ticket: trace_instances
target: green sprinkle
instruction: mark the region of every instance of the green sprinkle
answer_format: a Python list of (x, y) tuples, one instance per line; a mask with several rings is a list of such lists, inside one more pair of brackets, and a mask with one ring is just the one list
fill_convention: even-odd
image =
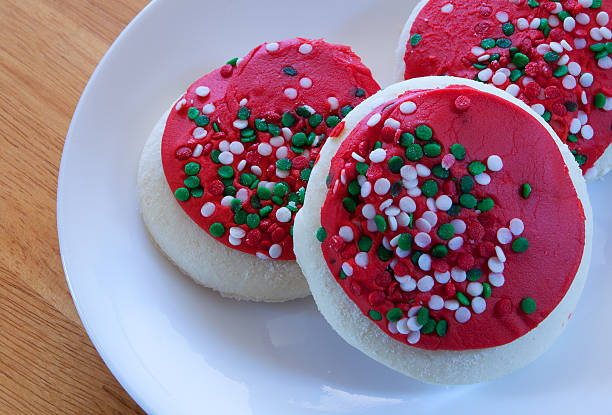
[(244, 106), (240, 108), (238, 112), (237, 117), (242, 120), (247, 120), (250, 116), (250, 110), (246, 107)]
[(267, 217), (273, 209), (273, 207), (271, 206), (265, 206), (259, 210), (259, 215), (262, 217)]
[(549, 122), (551, 119), (552, 115), (549, 111), (545, 111), (543, 115), (542, 113), (542, 117), (545, 121)]
[(184, 180), (184, 185), (188, 188), (192, 189), (198, 187), (200, 184), (200, 179), (196, 176), (190, 176)]
[(438, 228), (437, 233), (440, 238), (444, 240), (448, 240), (452, 238), (454, 235), (455, 231), (453, 226), (449, 223), (445, 223)]
[(226, 186), (223, 191), (223, 196), (235, 196), (237, 192), (237, 189), (233, 186)]
[(527, 298), (522, 299), (520, 304), (521, 306), (522, 311), (526, 314), (530, 314), (536, 311), (536, 303), (534, 299), (530, 297), (525, 297)]
[(187, 175), (192, 176), (197, 175), (200, 171), (200, 164), (195, 162), (190, 162), (185, 165), (184, 170)]
[(422, 158), (423, 156), (423, 152), (422, 147), (418, 144), (414, 143), (416, 144), (411, 144), (407, 146), (405, 154), (406, 154), (406, 158), (411, 161), (416, 161)]
[(490, 55), (489, 62), (491, 62), (499, 60), (501, 56), (497, 53), (494, 53)]
[(446, 334), (448, 326), (448, 324), (446, 320), (440, 320), (436, 325), (436, 329), (435, 329), (438, 336), (442, 337)]
[(348, 186), (348, 191), (350, 195), (356, 196), (360, 194), (360, 188), (361, 188), (357, 180), (354, 180), (350, 182)]
[(384, 217), (381, 215), (376, 215), (374, 218), (375, 223), (379, 232), (385, 232), (387, 228), (387, 224)]
[(258, 187), (256, 192), (258, 197), (263, 200), (269, 200), (272, 194), (272, 193), (269, 189), (264, 186), (259, 186), (261, 187)]
[(226, 64), (228, 64), (235, 67), (237, 64), (238, 58), (236, 57), (237, 58), (233, 58), (226, 62)]
[(425, 307), (422, 307), (418, 310), (417, 315), (417, 323), (420, 325), (424, 325), (429, 319), (429, 309)]
[(319, 125), (320, 125), (323, 119), (323, 117), (319, 114), (313, 114), (309, 119), (309, 124), (311, 128), (315, 128)]
[(402, 233), (398, 239), (398, 244), (399, 248), (403, 250), (408, 251), (412, 248), (413, 238), (411, 234), (409, 233)]
[(467, 278), (470, 281), (478, 281), (482, 276), (482, 270), (479, 268), (472, 268), (466, 272)]
[(356, 209), (356, 205), (355, 201), (351, 198), (350, 197), (346, 197), (342, 199), (343, 208), (344, 207), (348, 212), (353, 213)]
[[(316, 138), (316, 134), (313, 132), (311, 132), (308, 136), (308, 138), (306, 144), (310, 146), (314, 143), (314, 141)], [(322, 138), (324, 137), (324, 133), (321, 137)], [(322, 140), (321, 141), (322, 143)]]
[(605, 50), (598, 53), (594, 56), (595, 60), (598, 60), (603, 58), (607, 56), (608, 56), (608, 52), (609, 51)]
[(218, 175), (223, 178), (232, 178), (234, 175), (234, 169), (230, 166), (224, 165), (226, 166), (221, 166), (218, 170)]
[(199, 115), (201, 116), (196, 117), (195, 122), (197, 126), (203, 127), (209, 124), (210, 121), (208, 116), (204, 115)]
[(579, 166), (581, 166), (585, 164), (587, 159), (585, 155), (581, 154), (574, 154), (575, 159)]
[(336, 126), (340, 122), (340, 118), (336, 116), (329, 116), (326, 121), (326, 125), (330, 128), (332, 128)]
[(222, 223), (216, 222), (211, 225), (209, 229), (210, 234), (215, 237), (220, 237), (225, 233), (225, 229)]
[(513, 251), (517, 253), (521, 253), (527, 250), (529, 246), (529, 243), (527, 239), (523, 237), (519, 237), (513, 241), (511, 247)]
[(560, 57), (558, 53), (553, 51), (547, 51), (543, 56), (543, 58), (546, 62), (551, 63), (557, 61)]
[(312, 169), (308, 168), (305, 168), (301, 170), (300, 175), (300, 179), (304, 181), (308, 181), (309, 180)]
[(311, 114), (310, 110), (308, 107), (304, 106), (301, 106), (296, 109), (297, 116), (298, 115), (305, 118), (310, 116)]
[(291, 127), (295, 122), (295, 117), (289, 112), (285, 112), (282, 117), (281, 120), (281, 124), (285, 127)]
[(521, 70), (517, 69), (513, 69), (510, 74), (510, 79), (512, 82), (516, 82), (519, 78), (523, 76), (524, 73)]
[(461, 292), (457, 292), (456, 295), (457, 299), (461, 305), (468, 306), (470, 305), (470, 301), (468, 297), (464, 294)]
[(459, 184), (460, 188), (463, 193), (468, 193), (472, 190), (474, 185), (474, 181), (472, 177), (466, 175), (461, 178)]
[(486, 38), (481, 41), (481, 45), (483, 49), (490, 49), (496, 46), (496, 42), (494, 39), (490, 38)]
[(430, 318), (423, 326), (420, 331), (424, 334), (429, 334), (433, 332), (435, 330), (436, 326), (436, 322), (435, 320)]
[(482, 212), (486, 212), (490, 210), (494, 207), (494, 203), (493, 199), (489, 198), (485, 198), (485, 199), (480, 200), (477, 205), (477, 209), (481, 211)]
[(416, 137), (422, 140), (426, 141), (431, 139), (433, 135), (433, 133), (430, 127), (426, 125), (422, 124), (423, 125), (420, 125), (416, 128), (415, 133)]
[(389, 168), (392, 173), (399, 173), (401, 168), (404, 164), (404, 163), (402, 158), (398, 156), (394, 156), (390, 158), (388, 162)]
[(468, 166), (468, 170), (471, 174), (475, 176), (482, 173), (486, 171), (486, 167), (482, 162), (478, 161), (472, 161)]
[(477, 62), (472, 65), (477, 69), (485, 69), (487, 66), (487, 64), (479, 63)]
[(358, 162), (357, 164), (356, 162), (356, 168), (357, 172), (361, 175), (366, 175), (368, 170), (369, 166), (368, 164), (362, 162)]
[(432, 167), (432, 174), (437, 177), (444, 179), (448, 178), (450, 176), (450, 172), (439, 164), (436, 165)]
[(211, 160), (215, 163), (220, 165), (219, 156), (221, 153), (220, 151), (215, 149), (216, 150), (212, 150), (211, 155)]
[(425, 253), (420, 251), (416, 251), (412, 254), (411, 259), (412, 262), (415, 266), (419, 264), (418, 263), (419, 258)]
[(417, 44), (421, 41), (422, 37), (420, 34), (413, 34), (410, 39), (410, 43), (412, 47), (416, 47)]
[(568, 67), (565, 65), (560, 65), (562, 66), (558, 66), (553, 72), (553, 75), (556, 77), (561, 77), (565, 76), (568, 72)]
[(234, 216), (234, 221), (237, 225), (241, 225), (246, 223), (247, 217), (248, 216), (247, 212), (243, 210), (240, 210), (236, 212)]
[(377, 254), (378, 258), (382, 261), (386, 261), (390, 260), (393, 254), (393, 251), (388, 250), (382, 245), (377, 249)]
[(388, 311), (386, 316), (388, 321), (394, 322), (398, 321), (402, 316), (402, 310), (398, 308), (393, 308)]
[(461, 208), (460, 205), (456, 204), (453, 204), (449, 210), (447, 212), (448, 215), (451, 216), (455, 217), (456, 216), (460, 213)]
[(342, 279), (348, 278), (347, 277), (347, 276), (341, 268), (339, 278)]
[(343, 107), (342, 107), (340, 112), (342, 116), (342, 117), (346, 117), (346, 115), (353, 110), (353, 107), (351, 105), (347, 105)]
[(292, 138), (292, 144), (295, 146), (300, 147), (305, 145), (307, 141), (307, 137), (305, 133), (301, 132), (294, 134)]
[(578, 140), (577, 136), (573, 134), (569, 134), (567, 138), (567, 141), (572, 143), (576, 143)]
[(539, 6), (539, 3), (535, 0), (528, 0), (528, 4), (531, 8), (535, 8)]
[(366, 95), (366, 91), (362, 88), (357, 87), (354, 94), (356, 98), (357, 97), (364, 97)]
[(464, 159), (466, 155), (466, 151), (464, 147), (460, 144), (456, 143), (451, 146), (450, 150), (452, 155), (458, 160), (462, 160)]
[(191, 190), (191, 195), (194, 197), (198, 198), (203, 196), (204, 189), (201, 187), (199, 186), (192, 189)]
[(252, 195), (249, 199), (249, 201), (251, 205), (254, 209), (259, 209), (262, 207), (260, 198), (256, 195)]
[(256, 130), (264, 132), (268, 130), (268, 126), (264, 119), (259, 118), (261, 119), (257, 119), (253, 122)]
[(483, 282), (485, 283), (482, 283), (483, 288), (482, 297), (486, 299), (487, 298), (491, 297), (491, 287), (489, 283)]
[(188, 110), (188, 117), (190, 120), (194, 120), (199, 114), (199, 110), (198, 109), (194, 107), (190, 107)]
[(281, 132), (281, 130), (279, 126), (272, 124), (268, 124), (268, 131), (273, 137), (275, 136), (279, 136)]
[(288, 75), (290, 76), (294, 76), (297, 75), (297, 70), (295, 70), (292, 66), (288, 66), (284, 68), (283, 67), (283, 72)]
[(507, 36), (509, 36), (513, 34), (515, 30), (514, 25), (511, 23), (507, 22), (502, 25), (502, 29), (503, 33)]
[(375, 144), (373, 149), (376, 150), (374, 149), (382, 148), (382, 143), (381, 141), (377, 141)]
[(274, 185), (272, 191), (274, 195), (279, 197), (283, 197), (287, 194), (289, 190), (289, 186), (285, 183), (283, 182), (279, 182)]
[(593, 0), (592, 5), (589, 7), (592, 9), (597, 9), (601, 7), (602, 5), (602, 0)]
[(400, 145), (404, 147), (408, 147), (410, 145), (414, 143), (415, 139), (413, 135), (407, 132), (400, 134)]
[[(504, 38), (500, 38), (496, 40), (496, 45), (501, 48), (508, 48), (512, 45), (512, 41), (510, 39)], [(500, 58), (496, 59), (497, 60)]]
[(603, 43), (595, 43), (589, 47), (591, 51), (596, 53), (605, 50), (605, 44)]
[(175, 190), (174, 194), (176, 199), (180, 201), (186, 201), (188, 200), (190, 196), (190, 192), (187, 188), (183, 187), (180, 187)]
[(316, 237), (319, 242), (324, 242), (327, 236), (327, 233), (324, 227), (320, 227), (316, 232)]
[(540, 23), (538, 27), (538, 30), (544, 31), (548, 26), (548, 19), (546, 18), (540, 18)]
[(292, 164), (291, 160), (284, 158), (286, 159), (281, 159), (277, 160), (276, 165), (276, 166), (279, 170), (286, 171), (287, 171), (291, 169)]
[(426, 156), (431, 157), (438, 157), (441, 153), (441, 146), (437, 143), (431, 142), (433, 143), (428, 143), (423, 146), (423, 151)]
[(441, 244), (437, 244), (432, 248), (431, 252), (433, 257), (437, 258), (441, 258), (445, 257), (448, 253), (448, 250), (446, 246)]
[(521, 186), (521, 190), (520, 192), (523, 198), (527, 199), (530, 195), (532, 190), (531, 186), (527, 183), (526, 183)]
[(601, 93), (597, 93), (594, 97), (594, 101), (593, 101), (596, 108), (604, 108), (606, 101), (606, 97), (605, 95)]
[(259, 225), (260, 221), (260, 216), (256, 214), (250, 213), (252, 214), (248, 214), (246, 220), (247, 226), (252, 229), (254, 229)]
[(524, 68), (529, 62), (529, 58), (525, 55), (521, 53), (517, 53), (513, 56), (512, 60), (515, 65), (519, 68)]
[(513, 46), (509, 49), (510, 57), (512, 58), (515, 54), (519, 52), (519, 49), (518, 48)]
[(257, 177), (249, 173), (241, 173), (239, 177), (239, 183), (244, 186), (249, 187), (255, 179)]
[(241, 206), (242, 202), (240, 199), (236, 198), (235, 198), (231, 200), (230, 205), (230, 209), (234, 212), (235, 212), (241, 209)]
[(375, 310), (369, 310), (368, 315), (369, 313), (369, 317), (373, 320), (378, 321), (382, 320), (382, 316), (381, 313)]
[(367, 252), (371, 249), (372, 245), (372, 239), (369, 237), (364, 235), (362, 236), (361, 236), (358, 242), (358, 246), (360, 251), (363, 252)]
[(471, 209), (475, 208), (477, 206), (477, 202), (476, 198), (472, 195), (468, 193), (465, 193), (460, 196), (459, 201), (460, 205), (466, 208)]
[(563, 22), (566, 18), (570, 17), (570, 15), (567, 11), (563, 10), (562, 11), (558, 13), (558, 18), (562, 20)]
[(431, 179), (424, 182), (421, 187), (422, 194), (426, 197), (432, 197), (436, 195), (438, 191), (438, 185), (436, 181)]

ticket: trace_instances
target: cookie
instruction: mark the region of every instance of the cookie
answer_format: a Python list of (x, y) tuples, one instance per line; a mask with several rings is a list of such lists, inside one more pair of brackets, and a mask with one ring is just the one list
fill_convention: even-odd
[(160, 120), (149, 138), (142, 155), (138, 177), (139, 195), (143, 220), (153, 239), (170, 260), (196, 281), (229, 297), (259, 301), (282, 301), (308, 296), (308, 288), (295, 261), (292, 238), (293, 217), (301, 206), (312, 165), (331, 130), (357, 105), (379, 89), (370, 72), (347, 46), (329, 44), (321, 40), (295, 38), (261, 45), (241, 59), (235, 59), (197, 80)]
[(320, 311), (331, 325), (351, 345), (389, 367), (425, 382), (448, 384), (476, 383), (499, 377), (520, 368), (544, 352), (560, 334), (578, 301), (589, 268), (592, 234), (591, 208), (578, 164), (547, 123), (522, 102), (493, 87), (465, 79), (449, 77), (427, 77), (405, 81), (386, 88), (357, 107), (325, 145), (310, 177), (304, 206), (296, 217), (294, 239), (296, 256)]
[(449, 75), (472, 79), (495, 86), (522, 100), (547, 121), (568, 146), (581, 166), (587, 182), (605, 175), (612, 167), (612, 57), (612, 24), (609, 16), (612, 12), (612, 2), (608, 0), (555, 1), (495, 0), (476, 5), (470, 0), (431, 0), (420, 2), (408, 19), (400, 38), (397, 53), (397, 80), (432, 75)]

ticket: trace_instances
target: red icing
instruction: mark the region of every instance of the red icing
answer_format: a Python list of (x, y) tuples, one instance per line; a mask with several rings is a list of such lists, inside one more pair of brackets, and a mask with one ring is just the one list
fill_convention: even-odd
[[(515, 4), (506, 0), (487, 0), (487, 5), (475, 10), (473, 0), (453, 0), (453, 10), (447, 14), (441, 12), (441, 8), (450, 2), (446, 0), (430, 0), (419, 13), (411, 29), (411, 36), (418, 33), (423, 37), (416, 46), (407, 43), (404, 59), (406, 66), (405, 79), (428, 75), (451, 75), (474, 79), (482, 69), (472, 66), (479, 61), (472, 51), (473, 47), (480, 46), (483, 39), (510, 39), (513, 47), (517, 48), (531, 60), (524, 69), (526, 75), (535, 81), (524, 85), (525, 76), (513, 82), (509, 79), (496, 86), (504, 90), (512, 83), (520, 87), (517, 97), (530, 105), (542, 104), (552, 116), (550, 123), (564, 142), (568, 137), (572, 120), (578, 117), (578, 112), (583, 111), (588, 117), (587, 123), (594, 129), (593, 139), (585, 139), (581, 132), (575, 133), (578, 142), (567, 142), (580, 164), (587, 156), (582, 168), (586, 172), (602, 154), (612, 141), (612, 69), (601, 69), (589, 48), (593, 44), (611, 42), (605, 39), (596, 42), (590, 35), (591, 29), (601, 27), (596, 20), (598, 13), (605, 12), (612, 15), (612, 0), (603, 0), (602, 7), (595, 9), (584, 8), (574, 1), (565, 0), (560, 2), (540, 1), (540, 7), (531, 8), (525, 0), (520, 0)], [(583, 87), (579, 79), (580, 75), (576, 76), (576, 87), (569, 90), (562, 85), (563, 77), (556, 77), (552, 74), (559, 66), (557, 62), (548, 63), (536, 49), (540, 45), (567, 41), (573, 50), (560, 52), (560, 56), (567, 54), (570, 62), (579, 63), (579, 74), (590, 73), (595, 77), (592, 86)], [(588, 14), (590, 21), (586, 26), (577, 22), (573, 32), (564, 31), (563, 22), (551, 30), (547, 39), (542, 30), (534, 29), (519, 30), (517, 22), (520, 17), (530, 22), (535, 18), (551, 19), (551, 13), (559, 4), (575, 18), (579, 13)], [(513, 69), (509, 48), (496, 47), (486, 50), (485, 54), (501, 54), (499, 61), (484, 62), (493, 72), (504, 67)], [(504, 35), (501, 24), (496, 15), (500, 12), (506, 12), (515, 29), (512, 35)], [(594, 95), (603, 93), (607, 98), (606, 110), (594, 107)], [(576, 49), (574, 38), (586, 39), (586, 49)], [(582, 103), (582, 91), (586, 92), (587, 104)], [(612, 29), (612, 23), (606, 23), (605, 28)], [(552, 16), (559, 16), (555, 10)], [(486, 83), (493, 83), (491, 78)]]
[[(217, 239), (229, 247), (253, 254), (260, 253), (280, 259), (294, 259), (290, 230), (295, 212), (284, 223), (276, 219), (278, 209), (292, 207), (296, 210), (301, 205), (309, 171), (325, 139), (332, 129), (326, 123), (330, 116), (342, 117), (341, 110), (348, 105), (353, 107), (379, 89), (370, 72), (349, 47), (329, 44), (323, 41), (297, 38), (279, 42), (277, 48), (262, 45), (254, 49), (235, 66), (227, 64), (196, 81), (171, 111), (164, 132), (161, 151), (165, 175), (172, 192), (188, 186), (183, 181), (189, 177), (184, 170), (188, 163), (198, 163), (201, 167), (197, 175), (203, 189), (203, 196), (192, 195), (185, 201), (177, 201), (183, 209), (202, 229), (210, 233), (211, 224), (222, 223), (225, 232)], [(280, 182), (286, 183), (287, 191), (280, 204), (267, 200), (252, 201), (257, 189), (240, 182), (240, 175), (246, 173), (253, 174), (252, 179), (273, 184)], [(287, 131), (281, 131), (271, 143), (272, 133), (257, 130), (255, 119), (263, 119), (267, 125), (273, 124), (281, 128), (282, 115), (288, 112), (296, 119)], [(233, 159), (228, 165), (233, 168), (234, 178), (227, 180), (220, 177), (217, 170), (223, 165), (213, 162), (213, 156), (218, 156), (220, 148), (231, 153)], [(204, 138), (195, 138), (196, 122), (188, 117), (188, 111), (193, 106), (200, 116), (207, 107), (209, 123), (202, 127), (207, 133)], [(255, 138), (241, 137), (240, 126), (233, 126), (241, 107), (249, 108), (248, 127), (255, 132)], [(297, 147), (306, 150), (299, 153), (292, 148), (292, 136), (299, 132), (316, 135), (315, 143)], [(224, 194), (232, 198), (228, 186), (234, 186), (237, 197), (243, 199), (240, 216), (229, 207), (221, 204)], [(288, 177), (279, 177), (276, 165), (278, 148), (286, 148), (286, 155), (279, 155), (292, 161), (290, 170), (285, 170)], [(322, 116), (321, 124), (309, 123), (314, 119), (296, 114), (296, 108), (308, 105), (314, 113)], [(206, 203), (214, 204), (214, 213), (206, 218), (201, 211)], [(252, 230), (248, 221), (244, 224), (245, 215), (254, 215), (252, 224), (260, 220), (259, 225)], [(211, 91), (206, 97), (196, 94), (197, 87), (207, 87)], [(233, 227), (242, 229), (233, 232), (243, 237), (230, 240), (229, 230)], [(286, 88), (294, 88), (298, 96), (293, 99), (285, 94)], [(268, 142), (270, 155), (260, 151), (258, 145)], [(266, 206), (274, 208), (267, 215), (258, 213)], [(334, 96), (338, 102), (337, 109), (327, 100)], [(201, 156), (193, 157), (198, 145), (202, 146)], [(311, 45), (313, 49), (299, 51), (300, 45)], [(229, 145), (239, 146), (237, 151), (228, 150)], [(301, 84), (303, 78), (308, 78), (312, 84)], [(262, 173), (251, 170), (256, 165)], [(243, 170), (237, 169), (242, 161)], [(245, 105), (240, 104), (243, 99), (247, 100)]]
[[(372, 113), (382, 113), (382, 119), (373, 127), (366, 126), (370, 115), (360, 122), (344, 141), (332, 161), (328, 193), (320, 215), (327, 237), (322, 243), (322, 251), (330, 270), (344, 291), (367, 317), (372, 309), (382, 315), (382, 319), (375, 322), (384, 332), (405, 344), (410, 333), (399, 333), (388, 326), (387, 312), (393, 308), (401, 310), (401, 317), (406, 318), (420, 306), (427, 306), (434, 321), (446, 320), (448, 327), (445, 335), (420, 333), (416, 348), (459, 350), (499, 346), (510, 342), (537, 326), (558, 304), (569, 288), (580, 263), (584, 246), (584, 213), (557, 146), (540, 123), (521, 109), (498, 97), (462, 86), (452, 86), (441, 90), (413, 91), (382, 105)], [(421, 189), (425, 181), (433, 180), (439, 185), (434, 200), (446, 193), (456, 205), (463, 191), (459, 185), (462, 176), (476, 177), (468, 173), (467, 166), (474, 161), (482, 161), (486, 166), (490, 155), (500, 156), (503, 162), (502, 170), (486, 168), (491, 180), (487, 185), (475, 183), (470, 193), (478, 200), (493, 198), (493, 208), (482, 213), (464, 206), (454, 217), (440, 207), (436, 211), (437, 221), (430, 231), (431, 243), (424, 247), (417, 246), (415, 236), (424, 230), (421, 218), (427, 217), (428, 199), (413, 192), (412, 200), (416, 203), (412, 226), (401, 217), (411, 209), (395, 215), (398, 228), (393, 230), (387, 211), (381, 212), (379, 205), (389, 200), (384, 208), (400, 207), (411, 186)], [(433, 140), (441, 145), (442, 151), (437, 157), (423, 156), (419, 161), (409, 161), (397, 139), (392, 142), (382, 142), (379, 136), (388, 118), (400, 121), (399, 132), (415, 134), (416, 127), (424, 123), (433, 130)], [(475, 307), (467, 306), (472, 315), (467, 322), (459, 323), (452, 309), (437, 309), (429, 302), (440, 296), (444, 300), (454, 300), (461, 291), (470, 301), (485, 294), (468, 294), (466, 281), (462, 281), (456, 267), (466, 270), (478, 267), (483, 272), (478, 282), (491, 284), (491, 298), (485, 298), (486, 308), (480, 315)], [(442, 179), (433, 173), (413, 179), (391, 172), (388, 160), (393, 156), (400, 156), (406, 165), (422, 165), (432, 170), (449, 156), (451, 145), (461, 142), (467, 154), (464, 160), (457, 159), (450, 168), (449, 177)], [(370, 166), (366, 175), (373, 187), (371, 194), (355, 196), (357, 207), (352, 214), (342, 204), (349, 197), (350, 181), (342, 182), (342, 170), (355, 169), (354, 151), (360, 154)], [(446, 257), (434, 258), (431, 248), (437, 244), (451, 246), (437, 234), (440, 227), (455, 219), (463, 220), (465, 233), (453, 235), (463, 238), (463, 245), (455, 250), (449, 248)], [(515, 218), (523, 220), (524, 231), (512, 236), (512, 242), (523, 236), (529, 241), (529, 248), (522, 253), (515, 252), (511, 243), (501, 244), (496, 232)], [(385, 238), (387, 243), (402, 233), (409, 233), (414, 239), (410, 252), (387, 251), (389, 257), (381, 259), (377, 253)], [(506, 259), (502, 272), (506, 283), (496, 285), (489, 269), (489, 257), (497, 258), (496, 247), (501, 248)], [(376, 213), (384, 217), (388, 228), (383, 232), (370, 228), (363, 207), (366, 203), (373, 205)], [(373, 177), (386, 178), (392, 183), (404, 179), (398, 194), (377, 194)], [(357, 242), (363, 235), (370, 237), (373, 243), (367, 254), (368, 264), (365, 268), (356, 262)], [(436, 281), (431, 289), (409, 287), (408, 275), (416, 282), (429, 275)], [(384, 162), (372, 162), (369, 158), (377, 140), (385, 151)], [(521, 299), (532, 297), (538, 306), (535, 312), (526, 315), (520, 307)], [(431, 256), (431, 266), (414, 264), (411, 258), (417, 250)], [(408, 115), (401, 113), (399, 107), (403, 101), (414, 101), (418, 110)], [(458, 112), (455, 106), (459, 95), (470, 101), (469, 108)], [(528, 182), (533, 190), (527, 200), (520, 195), (520, 188)], [(353, 239), (339, 236), (341, 226), (351, 226)], [(452, 269), (451, 279), (440, 274)], [(422, 145), (431, 142), (418, 139), (414, 142)]]

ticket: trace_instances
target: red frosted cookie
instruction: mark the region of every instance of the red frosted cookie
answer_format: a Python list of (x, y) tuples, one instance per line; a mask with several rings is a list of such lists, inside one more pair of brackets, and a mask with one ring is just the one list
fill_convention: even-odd
[[(155, 240), (177, 265), (200, 282), (230, 296), (269, 301), (279, 301), (307, 295), (308, 291), (294, 259), (292, 237), (293, 217), (302, 205), (306, 186), (315, 159), (329, 134), (354, 107), (379, 89), (370, 72), (349, 47), (329, 44), (321, 40), (294, 39), (259, 46), (241, 59), (234, 59), (196, 81), (174, 105), (153, 134), (141, 162), (139, 188), (145, 221)], [(164, 200), (152, 200), (163, 190)], [(183, 224), (177, 229), (178, 219)]]
[(570, 0), (554, 1), (516, 0), (491, 0), (481, 3), (465, 0), (431, 0), (421, 2), (411, 14), (402, 33), (398, 48), (398, 80), (430, 75), (445, 75), (458, 76), (491, 84), (521, 99), (548, 122), (573, 153), (588, 181), (606, 174), (612, 167), (612, 26), (610, 19), (612, 4), (611, 0)]
[(547, 124), (521, 102), (492, 87), (461, 79), (428, 77), (395, 84), (362, 103), (345, 121), (344, 130), (325, 144), (308, 186), (305, 205), (296, 220), (295, 252), (320, 310), (333, 327), (351, 344), (388, 366), (422, 380), (439, 383), (472, 383), (501, 376), (529, 362), (545, 350), (558, 335), (577, 302), (589, 264), (592, 227), (585, 185), (576, 161)]

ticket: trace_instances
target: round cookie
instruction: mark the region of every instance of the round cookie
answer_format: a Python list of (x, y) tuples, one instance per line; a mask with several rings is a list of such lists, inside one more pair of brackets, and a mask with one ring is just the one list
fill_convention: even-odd
[(348, 343), (387, 366), (425, 382), (448, 384), (476, 383), (499, 377), (518, 369), (542, 354), (561, 332), (578, 301), (590, 263), (592, 232), (591, 209), (582, 175), (572, 155), (546, 123), (520, 101), (492, 87), (468, 80), (450, 77), (425, 77), (394, 84), (364, 102), (345, 118), (344, 128), (326, 142), (308, 183), (304, 207), (296, 217), (294, 239), (296, 255), (321, 314)]
[(294, 215), (302, 205), (305, 189), (314, 160), (330, 132), (350, 110), (379, 89), (370, 72), (347, 46), (329, 44), (323, 41), (297, 38), (258, 46), (242, 59), (235, 59), (197, 80), (160, 120), (151, 135), (142, 154), (138, 176), (138, 185), (142, 216), (152, 238), (173, 263), (199, 283), (219, 291), (223, 296), (260, 301), (278, 302), (307, 296), (309, 291), (294, 257), (291, 233)]
[(609, 16), (612, 12), (612, 2), (608, 0), (568, 0), (558, 1), (494, 0), (476, 5), (468, 0), (425, 0), (418, 4), (409, 17), (400, 37), (397, 53), (397, 80), (432, 75), (449, 75), (473, 79), (496, 86), (521, 99), (546, 120), (568, 146), (581, 166), (586, 179), (590, 181), (602, 176), (612, 168), (612, 100), (612, 24)]

